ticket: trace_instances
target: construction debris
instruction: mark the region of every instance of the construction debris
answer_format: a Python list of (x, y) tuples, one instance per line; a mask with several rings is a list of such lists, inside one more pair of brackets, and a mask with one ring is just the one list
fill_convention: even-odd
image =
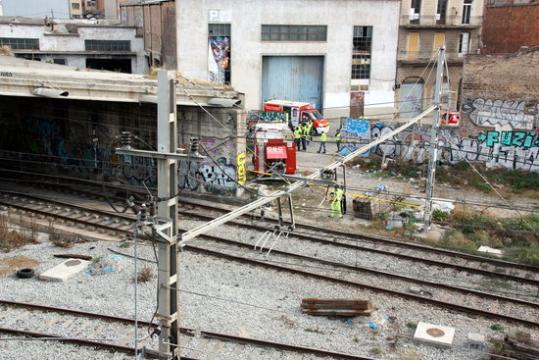
[(375, 309), (373, 305), (367, 300), (355, 300), (333, 299), (303, 298), (301, 306), (302, 312), (310, 315), (319, 316), (342, 317), (369, 316)]

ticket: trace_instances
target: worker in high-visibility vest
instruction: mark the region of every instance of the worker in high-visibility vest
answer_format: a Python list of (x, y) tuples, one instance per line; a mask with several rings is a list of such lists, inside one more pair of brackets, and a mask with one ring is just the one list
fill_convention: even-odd
[(342, 209), (344, 192), (344, 189), (337, 187), (333, 193), (333, 196), (332, 201), (330, 205), (331, 212), (331, 216), (335, 218), (341, 218), (343, 217), (343, 213)]
[(317, 152), (320, 153), (323, 151), (324, 155), (326, 152), (326, 147), (327, 135), (324, 131), (320, 136), (319, 139), (320, 143), (319, 148)]
[(307, 123), (303, 122), (305, 123), (301, 123), (300, 127), (301, 131), (301, 144), (305, 152), (307, 149), (307, 138), (308, 134), (307, 131), (308, 127)]
[(295, 142), (297, 147), (297, 151), (300, 151), (301, 137), (301, 131), (300, 126), (297, 126), (294, 131), (294, 142)]
[(337, 152), (341, 151), (340, 150), (342, 138), (341, 140), (341, 131), (342, 130), (338, 129), (335, 135), (335, 139), (337, 147)]
[(307, 124), (307, 135), (308, 135), (310, 140), (312, 141), (313, 122), (314, 121), (310, 120), (309, 121)]

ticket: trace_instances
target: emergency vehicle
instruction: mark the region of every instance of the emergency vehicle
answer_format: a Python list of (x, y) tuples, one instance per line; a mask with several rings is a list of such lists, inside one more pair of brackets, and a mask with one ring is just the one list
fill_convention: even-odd
[(288, 121), (288, 125), (292, 130), (302, 123), (306, 123), (311, 119), (313, 122), (313, 131), (317, 134), (328, 133), (329, 129), (329, 121), (323, 118), (321, 114), (308, 103), (304, 102), (298, 102), (282, 100), (274, 100), (276, 99), (264, 102), (264, 107), (263, 111), (268, 112), (283, 112), (287, 115)]

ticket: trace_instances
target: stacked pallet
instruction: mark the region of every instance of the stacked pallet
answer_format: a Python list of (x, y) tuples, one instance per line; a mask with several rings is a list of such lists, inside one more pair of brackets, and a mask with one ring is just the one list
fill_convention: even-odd
[(310, 315), (319, 316), (344, 317), (369, 316), (375, 309), (373, 305), (367, 300), (330, 299), (304, 298), (301, 304), (302, 312)]

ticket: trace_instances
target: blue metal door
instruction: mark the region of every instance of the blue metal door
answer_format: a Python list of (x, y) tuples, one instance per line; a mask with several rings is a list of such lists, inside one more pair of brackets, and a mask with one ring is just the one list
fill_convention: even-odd
[(316, 109), (322, 109), (323, 67), (325, 59), (321, 56), (264, 56), (263, 61), (262, 88), (262, 102), (271, 99), (275, 99), (306, 102), (311, 103)]

